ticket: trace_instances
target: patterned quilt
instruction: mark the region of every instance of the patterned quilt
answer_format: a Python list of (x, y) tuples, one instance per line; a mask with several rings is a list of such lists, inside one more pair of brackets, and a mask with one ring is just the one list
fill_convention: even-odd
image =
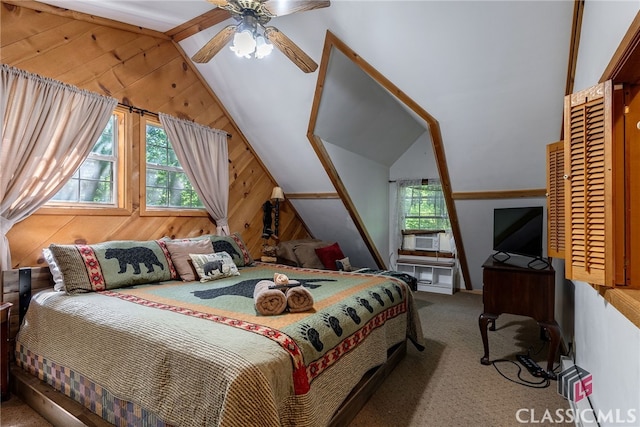
[[(138, 403), (172, 424), (189, 425), (238, 425), (256, 417), (246, 399), (265, 399), (257, 405), (263, 413), (264, 424), (301, 425), (323, 425), (364, 372), (384, 360), (387, 347), (409, 337), (420, 350), (424, 343), (411, 293), (402, 281), (383, 276), (340, 272), (331, 272), (259, 263), (254, 267), (244, 267), (239, 276), (208, 282), (167, 282), (105, 291), (80, 297), (91, 298), (93, 308), (76, 304), (78, 296), (51, 296), (51, 306), (59, 305), (74, 316), (94, 318), (91, 325), (80, 324), (83, 332), (61, 345), (50, 343), (43, 345), (37, 340), (38, 331), (23, 327), (18, 339), (20, 344), (36, 354), (61, 359), (65, 348), (77, 340), (98, 351), (124, 353), (127, 347), (145, 352), (146, 363), (173, 381), (180, 374), (181, 384), (200, 383), (205, 377), (209, 392), (190, 404), (186, 415), (164, 406), (180, 398), (169, 394), (158, 399), (156, 390), (139, 390), (164, 384), (168, 378), (134, 380), (129, 367), (131, 356), (120, 358), (112, 354), (102, 354), (98, 359), (122, 368), (126, 380), (116, 380), (104, 373), (104, 367), (92, 373), (95, 358), (89, 355), (82, 359), (67, 358), (72, 368), (87, 375), (116, 394)], [(272, 278), (275, 272), (283, 273), (309, 289), (314, 299), (314, 309), (308, 312), (263, 316), (256, 313), (253, 300), (253, 290), (258, 281)], [(214, 360), (191, 370), (163, 365), (179, 356), (185, 362), (204, 358), (208, 353)], [(117, 329), (114, 336), (94, 337), (110, 325)], [(45, 321), (44, 314), (32, 315), (30, 322), (33, 326)], [(380, 345), (385, 353), (369, 357), (368, 352)], [(62, 318), (57, 326), (47, 317), (48, 328), (64, 328)], [(123, 338), (127, 329), (135, 329), (136, 338)], [(286, 370), (285, 360), (289, 359), (289, 379), (285, 381), (282, 375)], [(64, 334), (56, 331), (51, 339), (65, 341)], [(178, 340), (180, 352), (166, 348)], [(125, 325), (106, 315), (113, 312)], [(119, 381), (132, 381), (132, 385), (122, 386)], [(267, 339), (273, 344), (265, 347), (263, 339)], [(110, 344), (100, 344), (105, 339), (112, 340)], [(262, 380), (265, 384), (248, 384)], [(200, 407), (210, 409), (201, 414)], [(110, 376), (117, 369), (109, 369)], [(235, 329), (242, 335), (232, 334)]]

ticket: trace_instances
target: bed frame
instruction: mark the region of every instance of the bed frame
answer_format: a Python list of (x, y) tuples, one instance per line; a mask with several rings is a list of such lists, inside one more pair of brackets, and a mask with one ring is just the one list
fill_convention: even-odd
[[(18, 269), (3, 271), (0, 282), (2, 299), (0, 303), (8, 302), (13, 304), (9, 318), (10, 327), (9, 340), (11, 358), (10, 379), (11, 391), (55, 426), (68, 427), (84, 426), (97, 427), (113, 427), (112, 425), (74, 400), (59, 392), (43, 381), (25, 372), (13, 363), (15, 356), (15, 339), (24, 316), (28, 308), (32, 295), (42, 290), (53, 289), (53, 280), (48, 267), (27, 267)], [(343, 426), (348, 424), (356, 415), (395, 367), (406, 356), (407, 346), (405, 341), (389, 349), (387, 362), (367, 372), (331, 418), (329, 426)]]

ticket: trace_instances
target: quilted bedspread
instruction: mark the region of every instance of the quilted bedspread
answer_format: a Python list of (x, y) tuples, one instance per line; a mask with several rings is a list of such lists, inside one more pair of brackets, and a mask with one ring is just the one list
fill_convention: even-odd
[[(423, 338), (411, 293), (402, 281), (374, 275), (314, 270), (267, 264), (240, 269), (242, 275), (210, 282), (167, 282), (72, 296), (50, 292), (38, 294), (32, 303), (18, 337), (18, 344), (35, 354), (43, 356), (86, 376), (120, 398), (137, 403), (171, 424), (200, 426), (217, 425), (324, 425), (365, 371), (385, 361), (387, 348), (409, 337), (421, 349)], [(291, 279), (300, 281), (314, 296), (314, 309), (308, 312), (263, 316), (256, 313), (253, 302), (253, 289), (258, 281), (272, 278), (275, 272), (285, 273)]]

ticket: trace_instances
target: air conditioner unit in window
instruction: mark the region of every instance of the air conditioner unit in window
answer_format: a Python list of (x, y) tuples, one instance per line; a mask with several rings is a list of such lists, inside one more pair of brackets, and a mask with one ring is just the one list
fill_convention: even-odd
[(434, 251), (439, 251), (439, 238), (438, 234), (429, 234), (427, 235), (415, 235), (415, 250)]

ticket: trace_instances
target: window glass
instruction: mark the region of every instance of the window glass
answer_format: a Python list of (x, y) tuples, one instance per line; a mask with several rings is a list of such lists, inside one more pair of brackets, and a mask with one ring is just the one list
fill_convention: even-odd
[(404, 230), (450, 230), (450, 225), (446, 205), (440, 182), (429, 180), (428, 184), (415, 185), (402, 187), (403, 194), (401, 200), (404, 220), (403, 227)]
[(82, 204), (115, 205), (117, 185), (116, 181), (118, 162), (118, 143), (120, 133), (118, 129), (118, 119), (117, 114), (113, 114), (95, 145), (88, 156), (78, 170), (74, 173), (72, 177), (64, 186), (51, 200), (57, 204)]
[(158, 124), (147, 122), (146, 129), (146, 207), (159, 208), (202, 209), (203, 205), (182, 168), (163, 128)]

